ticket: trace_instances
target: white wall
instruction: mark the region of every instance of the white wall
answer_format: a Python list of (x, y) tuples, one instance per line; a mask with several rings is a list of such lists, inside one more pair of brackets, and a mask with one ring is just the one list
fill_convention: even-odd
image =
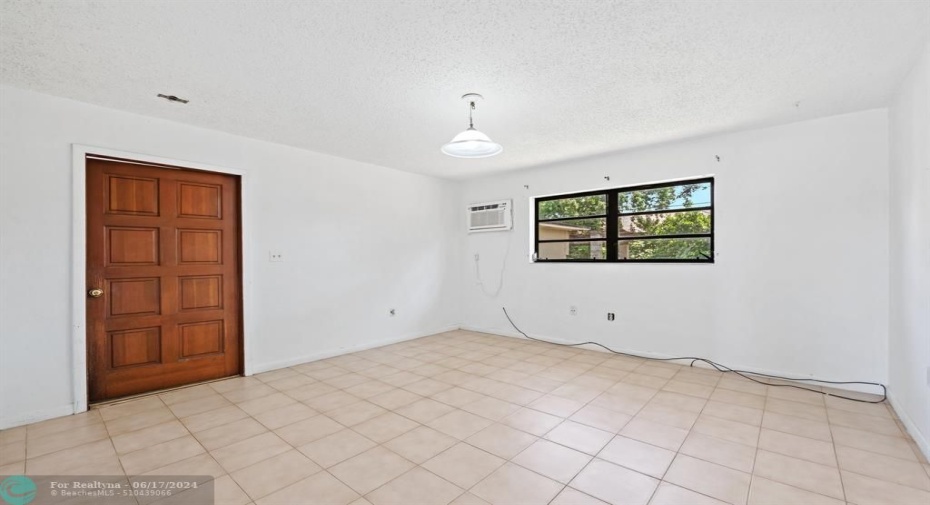
[[(457, 188), (450, 182), (147, 117), (6, 87), (0, 87), (0, 424), (0, 428), (72, 412), (71, 299), (72, 142), (82, 144), (247, 170), (250, 199), (243, 202), (248, 236), (243, 237), (253, 258), (243, 267), (252, 274), (251, 294), (254, 311), (247, 314), (246, 359), (251, 369), (261, 371), (347, 349), (437, 332), (457, 326), (457, 309), (453, 302), (458, 264), (457, 233), (461, 228), (461, 214), (447, 202), (457, 200)], [(283, 250), (285, 263), (268, 263), (269, 250)], [(389, 308), (397, 308), (397, 317), (388, 317)]]
[[(881, 109), (694, 140), (455, 183), (0, 86), (0, 428), (70, 412), (72, 403), (71, 334), (71, 143), (78, 143), (248, 170), (252, 200), (245, 201), (252, 259), (245, 266), (253, 278), (247, 361), (254, 370), (265, 370), (348, 349), (464, 326), (502, 334), (514, 334), (499, 308), (506, 305), (518, 324), (532, 335), (568, 340), (594, 339), (616, 348), (665, 355), (695, 354), (740, 367), (833, 379), (888, 380), (889, 306), (889, 293), (908, 285), (903, 266), (889, 281), (888, 115)], [(716, 265), (611, 264), (529, 264), (528, 199), (532, 196), (625, 185), (710, 174), (716, 175)], [(463, 235), (463, 204), (512, 197), (516, 206), (514, 232)], [(926, 144), (916, 139), (927, 118), (912, 111), (915, 91), (902, 94), (894, 121), (910, 140), (891, 139), (911, 154), (895, 167), (927, 166)], [(891, 366), (927, 350), (925, 326), (892, 341)], [(909, 375), (890, 379), (901, 404), (926, 405), (926, 390)], [(506, 251), (504, 287), (495, 299), (485, 295), (475, 281), (473, 255), (479, 252), (485, 291), (496, 289)], [(284, 251), (285, 263), (268, 263), (268, 250)], [(893, 249), (919, 263), (910, 246)], [(921, 171), (909, 168), (899, 173), (919, 178)], [(616, 322), (606, 322), (607, 311), (618, 313)], [(578, 305), (579, 316), (569, 316), (568, 306)], [(891, 237), (919, 239), (898, 230)], [(386, 316), (391, 307), (399, 309), (397, 318)], [(913, 190), (904, 182), (896, 191)]]
[(891, 162), (890, 185), (891, 202), (890, 211), (891, 263), (890, 282), (890, 340), (889, 347), (890, 395), (898, 413), (925, 454), (930, 458), (930, 44), (902, 86), (890, 109), (890, 144)]
[[(617, 349), (665, 355), (705, 356), (731, 366), (831, 379), (887, 381), (888, 287), (888, 175), (887, 110), (879, 109), (660, 146), (473, 180), (464, 183), (462, 204), (513, 197), (515, 206), (514, 232), (469, 235), (464, 248), (464, 325), (469, 328), (503, 334), (514, 334), (500, 308), (505, 305), (521, 329), (532, 335), (572, 341), (595, 340)], [(697, 176), (716, 175), (716, 264), (530, 264), (528, 197)], [(475, 283), (473, 255), (479, 252), (483, 281), (495, 288), (505, 252), (508, 248), (504, 286), (498, 298), (487, 297)], [(605, 320), (608, 311), (617, 313), (615, 322)], [(569, 316), (570, 305), (578, 306), (578, 316)]]

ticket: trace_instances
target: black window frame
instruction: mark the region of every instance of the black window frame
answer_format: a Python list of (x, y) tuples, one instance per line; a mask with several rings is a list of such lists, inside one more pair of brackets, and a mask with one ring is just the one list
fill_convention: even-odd
[[(715, 228), (714, 205), (715, 199), (714, 176), (629, 186), (625, 186), (607, 189), (540, 197), (534, 198), (534, 248), (533, 263), (603, 263), (607, 264), (626, 263), (686, 263), (713, 264), (715, 260)], [(698, 233), (644, 236), (638, 236), (635, 240), (654, 240), (680, 238), (710, 238), (710, 257), (689, 259), (673, 258), (645, 259), (620, 259), (618, 252), (620, 239), (619, 230), (620, 216), (628, 216), (677, 213), (697, 210), (710, 210), (710, 233)], [(706, 206), (696, 206), (687, 208), (630, 212), (620, 212), (618, 195), (622, 193), (703, 183), (709, 183), (710, 204)], [(540, 203), (548, 201), (601, 195), (607, 196), (607, 215), (599, 215), (557, 218), (540, 220), (539, 215)], [(543, 223), (587, 218), (606, 219), (606, 237), (599, 237), (591, 239), (560, 239), (540, 240), (539, 225)], [(606, 242), (606, 259), (543, 259), (539, 257), (539, 243)]]

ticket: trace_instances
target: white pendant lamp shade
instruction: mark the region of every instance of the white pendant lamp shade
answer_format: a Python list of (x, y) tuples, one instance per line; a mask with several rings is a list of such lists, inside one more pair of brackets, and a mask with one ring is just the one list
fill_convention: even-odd
[(448, 143), (441, 148), (442, 152), (447, 155), (460, 158), (481, 158), (493, 156), (500, 153), (503, 149), (501, 145), (494, 142), (485, 134), (471, 127), (457, 135)]
[(475, 129), (473, 125), (472, 112), (475, 108), (475, 101), (482, 99), (481, 95), (470, 93), (461, 97), (469, 102), (469, 128), (455, 136), (450, 142), (442, 146), (441, 151), (445, 154), (453, 157), (462, 158), (481, 158), (490, 157), (499, 154), (504, 149), (501, 145), (494, 142), (485, 134)]

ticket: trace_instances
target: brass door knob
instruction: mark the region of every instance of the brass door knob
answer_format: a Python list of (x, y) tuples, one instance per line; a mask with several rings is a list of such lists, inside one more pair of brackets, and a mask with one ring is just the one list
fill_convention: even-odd
[(88, 295), (93, 298), (98, 298), (102, 296), (103, 294), (103, 290), (98, 288), (96, 288), (88, 291)]

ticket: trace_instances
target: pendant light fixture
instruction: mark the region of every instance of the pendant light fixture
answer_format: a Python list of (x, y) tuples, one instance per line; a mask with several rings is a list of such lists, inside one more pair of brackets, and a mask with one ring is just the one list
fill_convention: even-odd
[(453, 157), (462, 158), (481, 158), (490, 157), (499, 154), (504, 149), (501, 145), (494, 142), (486, 135), (474, 128), (472, 115), (476, 107), (476, 102), (484, 98), (480, 94), (474, 93), (469, 93), (462, 96), (462, 99), (469, 103), (469, 128), (455, 136), (450, 142), (442, 146), (441, 151), (445, 154)]

